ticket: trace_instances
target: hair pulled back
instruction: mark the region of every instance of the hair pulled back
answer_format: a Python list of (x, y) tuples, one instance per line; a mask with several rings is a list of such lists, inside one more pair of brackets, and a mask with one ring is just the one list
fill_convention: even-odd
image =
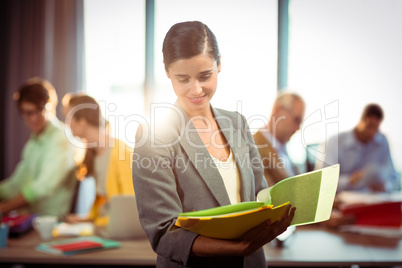
[(63, 105), (65, 108), (74, 109), (72, 117), (78, 121), (81, 119), (85, 119), (89, 124), (98, 128), (106, 125), (107, 123), (101, 112), (100, 106), (96, 100), (90, 96), (83, 94), (67, 94), (63, 99)]
[(163, 51), (163, 59), (166, 71), (168, 71), (169, 66), (174, 62), (181, 59), (188, 59), (198, 55), (205, 54), (216, 60), (218, 66), (220, 63), (220, 54), (218, 44), (215, 36), (208, 26), (198, 21), (189, 21), (187, 22), (183, 22), (173, 25), (167, 33), (164, 39), (162, 53)]
[[(108, 123), (103, 116), (101, 112), (100, 106), (97, 101), (93, 98), (85, 94), (67, 94), (63, 99), (63, 106), (68, 109), (73, 113), (72, 117), (78, 121), (82, 119), (86, 120), (88, 124), (93, 126), (97, 128), (105, 127), (106, 128), (108, 127)], [(95, 171), (94, 166), (94, 162), (96, 154), (96, 148), (87, 148), (85, 154), (84, 158), (82, 162), (77, 168), (76, 176), (80, 180), (88, 176), (94, 175)]]

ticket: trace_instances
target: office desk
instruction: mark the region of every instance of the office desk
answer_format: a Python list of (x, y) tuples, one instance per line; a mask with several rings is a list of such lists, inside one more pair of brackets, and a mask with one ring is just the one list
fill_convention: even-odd
[[(40, 266), (44, 264), (58, 266), (62, 265), (66, 266), (71, 265), (79, 265), (114, 266), (154, 266), (156, 262), (156, 255), (150, 246), (149, 242), (146, 238), (138, 240), (120, 240), (121, 246), (120, 248), (110, 249), (74, 255), (72, 256), (63, 256), (55, 255), (38, 251), (34, 248), (40, 243), (43, 242), (36, 231), (32, 230), (20, 238), (9, 238), (7, 248), (0, 249), (0, 263), (19, 264), (36, 264)], [(64, 238), (57, 238), (56, 240), (66, 239)]]
[[(285, 241), (283, 248), (275, 248), (268, 244), (264, 248), (269, 267), (331, 267), (350, 266), (356, 264), (360, 266), (375, 267), (381, 266), (389, 267), (402, 264), (402, 239), (394, 238), (386, 238), (348, 233), (341, 233), (316, 225), (298, 226), (295, 233)], [(9, 238), (7, 248), (0, 249), (0, 263), (19, 264), (33, 264), (39, 267), (43, 265), (52, 266), (94, 265), (103, 267), (110, 266), (154, 266), (156, 262), (156, 256), (146, 239), (129, 241), (121, 241), (121, 248), (112, 249), (69, 256), (61, 256), (40, 252), (34, 249), (38, 243), (42, 242), (35, 231), (32, 231), (21, 238)]]
[(298, 226), (296, 232), (286, 240), (282, 248), (273, 247), (271, 243), (265, 246), (264, 249), (268, 264), (271, 267), (335, 267), (356, 265), (368, 267), (390, 267), (398, 265), (402, 265), (402, 239), (398, 238), (388, 238), (351, 233), (341, 232), (317, 225)]

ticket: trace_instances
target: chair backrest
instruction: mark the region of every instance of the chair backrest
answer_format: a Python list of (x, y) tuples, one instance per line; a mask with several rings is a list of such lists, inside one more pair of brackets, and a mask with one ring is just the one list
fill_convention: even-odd
[(318, 149), (321, 145), (319, 143), (316, 143), (312, 144), (308, 144), (306, 147), (306, 170), (307, 172), (315, 170), (314, 169), (316, 161), (316, 157), (314, 153), (314, 152), (318, 152)]

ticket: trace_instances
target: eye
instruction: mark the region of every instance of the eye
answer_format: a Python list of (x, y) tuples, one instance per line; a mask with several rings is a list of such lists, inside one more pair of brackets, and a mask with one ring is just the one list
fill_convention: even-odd
[(187, 78), (183, 78), (185, 79), (178, 79), (178, 82), (181, 83), (188, 83), (189, 81), (189, 79)]
[(207, 81), (211, 76), (211, 74), (205, 74), (207, 75), (203, 75), (199, 78), (200, 80), (201, 81)]

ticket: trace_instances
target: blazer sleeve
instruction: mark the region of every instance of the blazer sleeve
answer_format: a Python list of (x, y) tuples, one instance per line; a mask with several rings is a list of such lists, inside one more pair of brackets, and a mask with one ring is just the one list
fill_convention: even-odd
[(178, 214), (183, 211), (177, 188), (173, 166), (173, 152), (171, 147), (156, 148), (154, 143), (151, 144), (150, 133), (144, 124), (138, 128), (136, 136), (136, 145), (134, 150), (132, 171), (134, 188), (136, 195), (138, 210), (142, 226), (146, 233), (153, 249), (158, 255), (162, 256), (175, 263), (187, 265), (189, 259), (192, 245), (198, 234), (179, 228), (180, 229), (173, 228)]

